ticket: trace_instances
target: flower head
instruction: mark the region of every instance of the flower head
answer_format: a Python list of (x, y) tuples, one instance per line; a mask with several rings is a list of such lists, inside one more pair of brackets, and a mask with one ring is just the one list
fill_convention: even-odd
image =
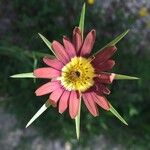
[(113, 54), (117, 51), (115, 46), (107, 47), (105, 48), (94, 56), (90, 55), (95, 41), (96, 34), (96, 30), (91, 30), (87, 35), (83, 41), (80, 29), (76, 27), (73, 32), (73, 37), (72, 42), (68, 37), (64, 36), (63, 39), (63, 45), (57, 41), (53, 41), (51, 46), (55, 54), (56, 58), (52, 58), (44, 57), (43, 60), (48, 67), (40, 68), (34, 70), (34, 75), (38, 78), (45, 78), (51, 80), (45, 84), (38, 88), (35, 92), (37, 96), (41, 96), (49, 93), (49, 100), (53, 105), (57, 105), (60, 113), (63, 113), (68, 107), (71, 118), (75, 118), (77, 116), (79, 108), (80, 98), (82, 97), (85, 104), (88, 109), (93, 116), (98, 116), (98, 112), (97, 105), (108, 111), (110, 107), (105, 95), (110, 94), (110, 92), (106, 85), (111, 84), (116, 74), (104, 72), (111, 70), (115, 64), (114, 60), (110, 59)]
[[(76, 131), (77, 139), (79, 139), (80, 133), (80, 116), (81, 100), (83, 100), (87, 108), (93, 116), (98, 116), (98, 105), (104, 109), (108, 110), (114, 114), (120, 121), (126, 125), (128, 125), (127, 123), (115, 109), (107, 100), (105, 96), (106, 95), (110, 94), (110, 90), (107, 87), (108, 84), (111, 84), (114, 79), (118, 80), (122, 80), (126, 79), (131, 80), (136, 80), (140, 78), (125, 75), (117, 74), (106, 72), (112, 69), (115, 64), (115, 61), (111, 59), (112, 56), (115, 52), (117, 50), (115, 46), (130, 30), (127, 30), (118, 36), (105, 46), (99, 50), (95, 55), (91, 55), (96, 36), (96, 30), (91, 30), (84, 39), (83, 36), (84, 30), (85, 8), (85, 4), (83, 4), (79, 23), (79, 27), (76, 27), (73, 31), (73, 39), (71, 40), (65, 36), (63, 38), (63, 45), (57, 41), (53, 41), (52, 44), (42, 35), (40, 33), (39, 35), (45, 43), (50, 49), (56, 57), (44, 57), (43, 60), (47, 67), (39, 68), (33, 72), (17, 74), (10, 76), (13, 78), (44, 78), (50, 81), (38, 88), (35, 92), (37, 96), (49, 94), (49, 98), (44, 104), (30, 120), (25, 127), (27, 127), (43, 113), (49, 106), (58, 107), (59, 113), (63, 113), (68, 107), (71, 118), (75, 119)], [(89, 2), (95, 2), (94, 1)]]
[(139, 11), (139, 16), (141, 17), (145, 17), (149, 15), (148, 8), (146, 7), (141, 7)]
[(89, 5), (93, 5), (95, 2), (95, 0), (87, 0), (87, 2)]

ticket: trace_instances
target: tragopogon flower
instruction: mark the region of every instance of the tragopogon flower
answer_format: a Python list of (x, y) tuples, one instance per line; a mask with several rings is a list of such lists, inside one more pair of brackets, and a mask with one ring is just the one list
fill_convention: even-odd
[(38, 88), (35, 92), (37, 96), (49, 94), (49, 98), (30, 120), (27, 124), (26, 128), (44, 112), (50, 106), (58, 106), (59, 112), (63, 113), (68, 107), (71, 118), (75, 118), (75, 122), (77, 139), (79, 139), (80, 133), (80, 116), (81, 100), (83, 100), (87, 108), (93, 116), (98, 116), (98, 105), (104, 109), (108, 110), (114, 114), (120, 121), (126, 125), (128, 125), (127, 123), (115, 109), (107, 100), (105, 96), (106, 95), (110, 94), (110, 90), (107, 87), (107, 85), (112, 83), (113, 80), (122, 80), (126, 79), (133, 80), (139, 79), (140, 78), (125, 75), (106, 72), (112, 69), (115, 64), (114, 60), (111, 59), (111, 56), (115, 53), (116, 49), (115, 45), (130, 31), (127, 30), (118, 36), (94, 54), (92, 56), (91, 53), (95, 40), (96, 34), (96, 30), (91, 30), (85, 38), (85, 40), (83, 36), (84, 32), (85, 8), (85, 4), (84, 3), (80, 16), (79, 27), (76, 27), (73, 32), (73, 38), (71, 42), (65, 35), (63, 38), (63, 45), (56, 41), (50, 42), (42, 35), (40, 33), (39, 35), (45, 43), (54, 54), (57, 58), (51, 57), (44, 57), (43, 60), (47, 66), (47, 67), (37, 69), (32, 72), (17, 74), (10, 76), (13, 78), (44, 78), (50, 81)]
[(96, 30), (91, 30), (88, 34), (84, 40), (81, 34), (80, 28), (76, 27), (73, 32), (73, 38), (71, 42), (68, 37), (64, 36), (63, 39), (63, 45), (56, 41), (53, 41), (51, 46), (55, 54), (56, 58), (52, 58), (44, 57), (43, 60), (48, 67), (40, 68), (34, 70), (34, 75), (38, 78), (42, 78), (49, 79), (50, 81), (38, 88), (35, 92), (38, 97), (44, 95), (49, 94), (49, 99), (50, 103), (57, 105), (60, 113), (63, 113), (68, 107), (71, 118), (75, 118), (78, 113), (81, 96), (86, 106), (90, 112), (94, 116), (98, 116), (98, 112), (97, 105), (101, 107), (106, 110), (109, 110), (110, 106), (105, 96), (105, 95), (110, 94), (110, 90), (107, 87), (108, 84), (111, 84), (116, 74), (112, 73), (104, 72), (111, 70), (115, 64), (114, 60), (110, 59), (113, 54), (117, 51), (115, 46), (105, 48), (94, 56), (90, 55), (91, 51), (92, 51), (95, 40), (96, 34)]

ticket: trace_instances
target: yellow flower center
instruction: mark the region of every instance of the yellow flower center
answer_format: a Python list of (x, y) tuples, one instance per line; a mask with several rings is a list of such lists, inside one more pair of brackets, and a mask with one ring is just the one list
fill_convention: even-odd
[(87, 59), (82, 57), (73, 57), (70, 62), (65, 65), (62, 69), (61, 78), (60, 76), (61, 83), (66, 89), (70, 91), (73, 90), (77, 90), (83, 92), (90, 88), (94, 83), (93, 77), (95, 76), (94, 71), (94, 69), (90, 62), (91, 62), (91, 59)]

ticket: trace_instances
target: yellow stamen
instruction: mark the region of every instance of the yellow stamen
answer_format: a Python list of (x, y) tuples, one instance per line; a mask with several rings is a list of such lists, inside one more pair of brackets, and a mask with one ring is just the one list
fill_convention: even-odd
[(83, 92), (90, 88), (94, 84), (94, 80), (93, 79), (95, 75), (93, 66), (91, 64), (91, 59), (87, 59), (82, 57), (73, 57), (70, 62), (65, 65), (62, 69), (61, 77), (59, 79), (61, 80), (61, 84), (68, 90), (70, 91), (73, 90), (77, 90)]

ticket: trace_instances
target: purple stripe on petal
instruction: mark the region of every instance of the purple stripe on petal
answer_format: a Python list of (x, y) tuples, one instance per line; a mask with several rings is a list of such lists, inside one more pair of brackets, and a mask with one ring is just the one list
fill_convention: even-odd
[(96, 36), (96, 32), (97, 31), (93, 30), (89, 32), (84, 41), (83, 45), (81, 49), (80, 55), (83, 56), (88, 56), (90, 54), (94, 44)]
[(66, 36), (64, 36), (63, 39), (64, 46), (66, 51), (70, 57), (70, 59), (76, 56), (76, 52), (74, 46)]
[(54, 78), (60, 76), (61, 72), (53, 68), (47, 67), (43, 67), (45, 68), (39, 68), (34, 70), (34, 75), (38, 78), (49, 78), (47, 79)]
[(58, 42), (57, 41), (53, 41), (52, 43), (52, 47), (54, 51), (57, 56), (58, 59), (65, 64), (70, 60), (68, 55), (63, 46), (64, 45), (62, 45)]
[(100, 94), (100, 90), (103, 94), (105, 94), (109, 95), (110, 94), (110, 90), (105, 86), (107, 85), (99, 84), (98, 87), (98, 91)]
[(79, 101), (79, 96), (77, 92), (75, 91), (71, 91), (70, 97), (69, 100), (69, 112), (72, 119), (73, 119), (77, 116), (79, 108), (79, 103), (80, 99)]
[(51, 59), (47, 57), (44, 57), (43, 59), (44, 63), (53, 68), (58, 69), (56, 70), (61, 70), (63, 68), (64, 64), (60, 61), (56, 59)]
[(83, 99), (86, 106), (92, 115), (96, 117), (97, 115), (98, 117), (98, 112), (97, 107), (92, 97), (91, 92), (89, 93), (83, 93)]
[(59, 104), (59, 113), (63, 113), (67, 108), (68, 106), (68, 102), (70, 94), (70, 92), (66, 90), (65, 90), (60, 99)]
[(49, 82), (45, 84), (38, 88), (35, 92), (36, 96), (40, 96), (48, 94), (61, 87), (60, 82), (56, 81), (52, 82)]
[(95, 89), (93, 91), (97, 92), (96, 93), (109, 95), (110, 93), (110, 91), (105, 84), (100, 83), (98, 78), (93, 79), (95, 80)]

